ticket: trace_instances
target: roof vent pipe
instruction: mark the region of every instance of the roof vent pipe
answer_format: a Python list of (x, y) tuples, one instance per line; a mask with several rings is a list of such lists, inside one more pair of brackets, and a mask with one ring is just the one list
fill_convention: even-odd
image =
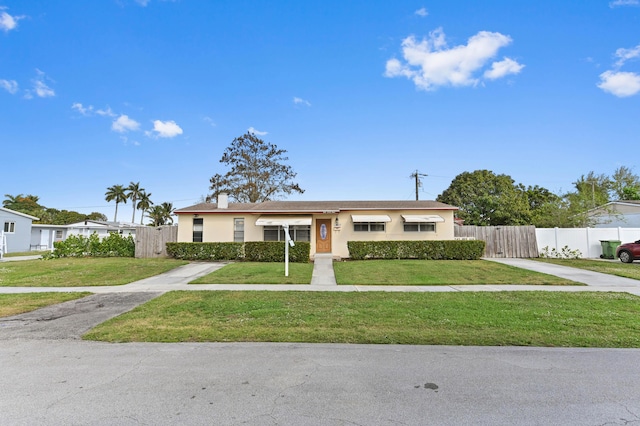
[(227, 209), (228, 207), (228, 194), (224, 192), (222, 192), (218, 194), (217, 203), (217, 208), (220, 209)]

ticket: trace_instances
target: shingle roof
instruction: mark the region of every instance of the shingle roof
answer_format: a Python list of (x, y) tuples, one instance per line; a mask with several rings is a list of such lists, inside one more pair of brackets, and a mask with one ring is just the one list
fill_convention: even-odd
[(259, 203), (229, 203), (228, 208), (224, 209), (218, 209), (216, 203), (202, 203), (176, 210), (175, 214), (214, 213), (227, 212), (260, 213), (275, 212), (284, 213), (313, 213), (368, 210), (455, 210), (459, 208), (441, 202), (424, 200), (425, 201), (270, 201)]

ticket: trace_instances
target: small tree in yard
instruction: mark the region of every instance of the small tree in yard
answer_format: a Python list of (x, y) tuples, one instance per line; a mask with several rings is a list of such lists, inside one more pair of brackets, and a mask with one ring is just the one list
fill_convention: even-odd
[(239, 202), (247, 202), (252, 203), (268, 201), (276, 198), (282, 194), (301, 193), (305, 192), (293, 180), (297, 175), (290, 166), (284, 163), (289, 159), (285, 155), (287, 150), (279, 149), (276, 145), (265, 142), (249, 132), (234, 139), (230, 146), (226, 148), (220, 162), (231, 168), (225, 175), (215, 174), (210, 180), (212, 193), (209, 198), (216, 198), (220, 192), (227, 192), (231, 198)]

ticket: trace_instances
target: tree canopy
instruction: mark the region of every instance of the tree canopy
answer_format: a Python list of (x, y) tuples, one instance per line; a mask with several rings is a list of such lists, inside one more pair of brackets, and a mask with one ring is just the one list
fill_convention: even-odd
[(275, 145), (259, 139), (255, 134), (249, 132), (239, 137), (235, 138), (225, 150), (220, 161), (230, 169), (223, 175), (216, 173), (210, 180), (212, 192), (209, 197), (216, 198), (220, 192), (227, 192), (230, 198), (238, 202), (256, 203), (276, 199), (283, 194), (300, 193), (305, 192), (293, 180), (297, 175), (290, 166), (286, 164), (287, 158), (285, 149), (280, 149)]
[(529, 224), (529, 207), (526, 195), (515, 185), (513, 180), (510, 176), (502, 174), (498, 175), (488, 170), (477, 170), (473, 172), (464, 172), (455, 177), (451, 184), (436, 200), (459, 207), (458, 217), (470, 225), (516, 225)]
[(31, 194), (27, 195), (19, 194), (14, 196), (9, 194), (5, 194), (5, 199), (2, 203), (3, 207), (19, 212), (40, 218), (35, 223), (47, 224), (64, 225), (83, 221), (84, 220), (91, 220), (106, 221), (107, 217), (103, 214), (98, 212), (93, 212), (87, 215), (74, 211), (64, 210), (60, 210), (53, 208), (48, 208), (39, 204), (39, 197)]

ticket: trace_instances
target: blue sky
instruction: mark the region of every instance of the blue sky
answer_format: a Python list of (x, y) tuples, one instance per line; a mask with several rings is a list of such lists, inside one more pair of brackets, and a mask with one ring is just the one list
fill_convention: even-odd
[[(304, 194), (288, 198), (294, 200), (408, 200), (416, 197), (411, 172), (425, 173), (420, 199), (435, 199), (460, 172), (486, 169), (510, 175), (517, 183), (543, 186), (558, 194), (572, 189), (572, 182), (590, 171), (609, 174), (622, 165), (640, 173), (640, 0), (530, 1), (398, 1), (94, 0), (90, 1), (0, 0), (0, 145), (3, 153), (1, 194), (35, 194), (44, 206), (85, 212), (100, 211), (113, 218), (114, 204), (103, 200), (107, 186), (138, 181), (156, 203), (170, 201), (178, 208), (196, 203), (208, 193), (209, 177), (226, 171), (218, 161), (231, 140), (249, 130), (286, 151)], [(129, 203), (119, 211), (131, 211)]]

